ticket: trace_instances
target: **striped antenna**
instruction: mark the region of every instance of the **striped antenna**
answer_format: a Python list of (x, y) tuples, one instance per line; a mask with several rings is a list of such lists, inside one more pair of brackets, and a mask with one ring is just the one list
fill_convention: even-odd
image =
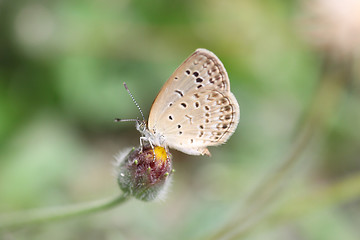
[[(145, 123), (145, 118), (141, 109), (137, 102), (128, 88), (125, 82), (123, 84), (128, 93), (132, 99), (132, 100), (140, 112), (144, 123)], [(115, 118), (114, 122), (119, 122), (134, 121), (139, 122), (139, 119), (125, 119)]]
[(124, 119), (116, 118), (115, 117), (114, 122), (128, 122), (132, 121), (137, 122), (140, 120), (136, 119)]
[(142, 111), (140, 107), (130, 91), (127, 86), (125, 82), (123, 84), (125, 88), (129, 94), (133, 101), (135, 105), (136, 105), (140, 112), (143, 119), (143, 122), (145, 122), (145, 119)]

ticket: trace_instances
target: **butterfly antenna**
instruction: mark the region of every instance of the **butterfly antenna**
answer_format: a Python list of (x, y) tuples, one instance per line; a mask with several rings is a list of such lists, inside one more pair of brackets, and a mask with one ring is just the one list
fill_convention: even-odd
[[(129, 94), (133, 101), (135, 105), (136, 105), (140, 112), (143, 119), (143, 122), (145, 122), (145, 118), (141, 109), (137, 102), (128, 88), (125, 82), (123, 84), (125, 88)], [(133, 119), (128, 119), (131, 120)], [(136, 121), (138, 121), (137, 119)]]
[(140, 120), (136, 119), (124, 119), (116, 118), (115, 117), (114, 122), (128, 122), (133, 121), (137, 122)]

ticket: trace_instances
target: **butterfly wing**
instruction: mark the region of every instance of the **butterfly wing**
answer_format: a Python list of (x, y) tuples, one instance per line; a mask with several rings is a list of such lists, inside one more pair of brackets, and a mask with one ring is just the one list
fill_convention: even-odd
[(149, 130), (155, 134), (159, 134), (163, 136), (166, 144), (170, 147), (191, 155), (210, 154), (206, 147), (222, 144), (228, 139), (235, 130), (238, 123), (240, 114), (238, 104), (235, 97), (230, 91), (230, 83), (225, 69), (223, 65), (216, 55), (209, 51), (204, 49), (198, 49), (175, 71), (161, 89), (152, 106), (150, 113), (148, 124)]
[(155, 99), (151, 109), (148, 122), (149, 128), (156, 125), (157, 121), (162, 118), (162, 113), (176, 101), (185, 95), (185, 93), (194, 90), (199, 90), (204, 87), (212, 85), (218, 89), (225, 91), (229, 90), (230, 86), (227, 73), (221, 61), (211, 52), (205, 49), (198, 49), (180, 65), (170, 77), (163, 86)]

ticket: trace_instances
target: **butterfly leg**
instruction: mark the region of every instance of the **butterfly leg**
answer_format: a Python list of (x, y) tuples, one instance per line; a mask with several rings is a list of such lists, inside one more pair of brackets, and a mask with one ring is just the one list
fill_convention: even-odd
[(140, 141), (141, 153), (143, 150), (143, 145), (144, 147), (143, 141), (148, 141), (153, 151), (154, 161), (155, 163), (156, 158), (154, 145), (153, 144), (149, 138), (145, 137), (140, 137)]
[(156, 160), (156, 156), (155, 153), (156, 155), (154, 147), (151, 141), (149, 140), (148, 140), (151, 147), (153, 151), (153, 159), (154, 163)]
[(140, 141), (141, 153), (143, 150), (143, 145), (144, 147), (143, 142), (144, 140), (148, 140), (147, 139), (146, 137), (140, 137)]

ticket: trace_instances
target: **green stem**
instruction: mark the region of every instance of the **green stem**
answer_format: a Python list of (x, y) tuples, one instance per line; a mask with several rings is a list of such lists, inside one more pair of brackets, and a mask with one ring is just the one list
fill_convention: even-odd
[[(317, 189), (305, 194), (301, 197), (290, 201), (284, 205), (267, 219), (264, 230), (273, 228), (283, 223), (287, 223), (292, 220), (300, 218), (308, 214), (316, 214), (316, 212), (326, 208), (344, 203), (360, 197), (360, 178), (360, 174), (356, 174), (331, 185), (320, 190)], [(255, 224), (233, 237), (233, 239), (239, 239), (246, 238), (258, 225)]]
[(43, 223), (51, 221), (60, 220), (72, 217), (89, 214), (102, 211), (107, 210), (120, 204), (124, 202), (128, 199), (128, 194), (123, 194), (114, 198), (113, 198), (84, 203), (69, 206), (61, 207), (57, 207), (45, 209), (38, 209), (19, 212), (6, 215), (0, 216), (0, 229), (6, 229), (20, 227), (31, 224)]

